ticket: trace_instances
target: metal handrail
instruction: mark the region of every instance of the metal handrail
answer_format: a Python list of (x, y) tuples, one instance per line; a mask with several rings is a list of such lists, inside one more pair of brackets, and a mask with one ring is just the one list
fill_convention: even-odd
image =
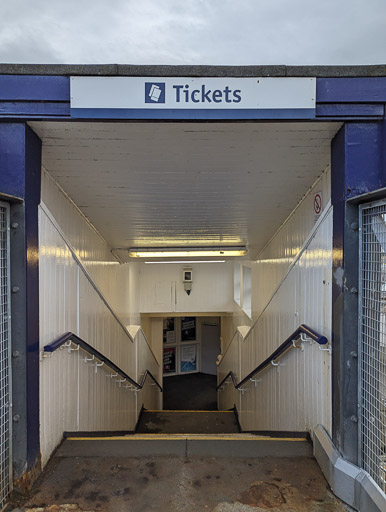
[(238, 383), (232, 370), (228, 372), (228, 373), (216, 388), (217, 392), (229, 377), (231, 379), (235, 388), (239, 389), (254, 376), (263, 370), (269, 365), (272, 364), (292, 346), (294, 341), (302, 334), (304, 334), (316, 342), (320, 345), (324, 345), (328, 343), (327, 337), (321, 335), (314, 330), (304, 324), (301, 324), (276, 350), (245, 377)]
[[(128, 330), (102, 293), (96, 284), (74, 249), (71, 245), (66, 236), (58, 224), (50, 211), (43, 201), (42, 201), (39, 206), (53, 226), (67, 247), (76, 263), (88, 281), (109, 311), (120, 326), (124, 333), (132, 343), (135, 343), (134, 339)], [(158, 362), (152, 349), (141, 326), (140, 329), (146, 341), (148, 347), (155, 361)], [(95, 230), (94, 226), (91, 227)]]
[(140, 384), (138, 383), (128, 375), (107, 357), (72, 332), (67, 332), (50, 343), (44, 346), (43, 352), (52, 353), (69, 341), (80, 347), (102, 363), (109, 367), (118, 375), (127, 381), (133, 386), (139, 390), (143, 388), (147, 377), (150, 377), (162, 392), (163, 390), (161, 386), (149, 370), (146, 370), (142, 376)]
[[(300, 250), (290, 264), (285, 274), (280, 281), (276, 287), (271, 297), (257, 318), (251, 326), (243, 341), (246, 341), (251, 334), (258, 323), (276, 295), (278, 291), (292, 270), (298, 262), (313, 240), (320, 225), (324, 222), (332, 208), (331, 201), (330, 199), (320, 217), (315, 224)], [(219, 366), (220, 366), (233, 341), (238, 333), (237, 329), (232, 337), (230, 342), (227, 347), (223, 355), (223, 359), (219, 362)], [(263, 248), (260, 253), (265, 249)]]

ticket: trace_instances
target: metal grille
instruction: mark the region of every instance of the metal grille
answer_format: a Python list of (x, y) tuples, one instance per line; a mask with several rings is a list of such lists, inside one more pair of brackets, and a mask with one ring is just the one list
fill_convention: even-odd
[(0, 202), (0, 511), (6, 504), (10, 493), (11, 459), (10, 455), (11, 451), (10, 443), (11, 439), (10, 430), (10, 356), (10, 300), (9, 257), (9, 206), (5, 203)]
[(362, 466), (385, 492), (386, 488), (386, 453), (385, 449), (386, 423), (386, 276), (386, 201), (363, 205), (360, 209), (361, 236), (360, 241), (360, 291), (359, 295), (360, 319), (360, 405), (361, 409), (360, 420), (360, 449)]

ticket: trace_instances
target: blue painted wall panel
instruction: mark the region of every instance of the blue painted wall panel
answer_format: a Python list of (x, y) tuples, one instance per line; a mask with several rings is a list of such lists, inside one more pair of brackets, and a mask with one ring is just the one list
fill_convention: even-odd
[(63, 116), (70, 117), (70, 104), (67, 102), (30, 102), (20, 101), (16, 102), (6, 101), (0, 101), (0, 117), (19, 116), (30, 118), (44, 116), (44, 117), (51, 116)]
[(384, 137), (385, 131), (385, 123), (349, 123), (345, 125), (346, 141), (346, 189), (345, 194), (347, 199), (363, 194), (377, 190), (386, 186), (385, 168), (382, 162), (383, 155), (386, 148), (386, 141)]
[(316, 82), (316, 101), (326, 103), (335, 103), (339, 102), (348, 103), (352, 102), (357, 103), (375, 102), (382, 103), (386, 103), (386, 77), (379, 77), (375, 78), (318, 78)]
[(26, 187), (25, 208), (26, 216), (25, 220), (26, 240), (26, 314), (27, 336), (26, 344), (27, 354), (27, 434), (28, 438), (27, 449), (27, 457), (29, 466), (31, 469), (40, 458), (40, 427), (39, 404), (39, 255), (38, 232), (38, 207), (41, 195), (41, 162), (42, 146), (41, 141), (31, 128), (26, 125), (25, 138), (25, 181)]
[(319, 117), (384, 117), (384, 104), (374, 104), (342, 103), (335, 104), (327, 103), (323, 103), (316, 106), (316, 116)]
[(358, 351), (358, 295), (350, 292), (358, 287), (358, 230), (353, 227), (358, 219), (357, 205), (347, 200), (357, 196), (373, 192), (386, 187), (386, 120), (377, 122), (345, 123), (332, 141), (331, 166), (333, 217), (333, 277), (332, 284), (333, 358), (332, 362), (333, 378), (333, 438), (336, 445), (345, 458), (358, 465), (358, 424), (356, 420), (358, 413), (358, 358), (353, 355)]
[(25, 237), (23, 249), (24, 253), (17, 254), (19, 259), (25, 262), (25, 280), (20, 274), (17, 284), (21, 294), (25, 294), (24, 316), (20, 315), (19, 321), (26, 324), (26, 333), (24, 338), (26, 357), (25, 365), (26, 371), (26, 379), (23, 383), (27, 394), (26, 411), (15, 411), (15, 414), (26, 414), (27, 422), (27, 452), (25, 456), (28, 466), (23, 470), (33, 468), (40, 460), (39, 413), (39, 282), (38, 223), (38, 206), (40, 202), (41, 182), (41, 141), (28, 125), (19, 122), (15, 123), (0, 123), (0, 193), (17, 197), (24, 200), (24, 221)]
[(32, 76), (26, 75), (22, 76), (14, 75), (0, 75), (0, 101), (70, 101), (70, 78), (63, 76)]
[(2, 123), (0, 126), (0, 193), (18, 197), (24, 199), (26, 190), (25, 189), (25, 127), (24, 123)]

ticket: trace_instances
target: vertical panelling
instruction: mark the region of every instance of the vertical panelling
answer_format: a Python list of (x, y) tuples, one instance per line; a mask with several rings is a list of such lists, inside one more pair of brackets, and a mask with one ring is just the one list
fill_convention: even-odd
[[(40, 348), (68, 330), (77, 332), (77, 267), (70, 253), (45, 215), (41, 210), (39, 213), (40, 231), (39, 239), (40, 251)], [(42, 456), (44, 464), (48, 456), (60, 441), (63, 430), (71, 430), (77, 426), (77, 394), (78, 364), (76, 360), (68, 358), (65, 351), (59, 350), (55, 356), (42, 361), (40, 365), (41, 443)]]
[[(243, 341), (234, 338), (219, 366), (219, 375), (225, 376), (228, 371), (241, 368), (240, 377), (244, 377), (277, 348), (300, 324), (304, 323), (331, 339), (331, 283), (332, 261), (332, 210), (328, 205), (330, 194), (329, 178), (331, 173), (328, 169), (283, 225), (253, 264), (252, 292), (253, 296), (253, 328)], [(278, 367), (270, 367), (256, 377), (257, 382), (250, 382), (243, 386), (244, 392), (238, 392), (240, 421), (244, 430), (263, 430), (312, 431), (317, 424), (322, 424), (330, 433), (331, 429), (331, 357), (328, 351), (320, 351), (318, 344), (306, 342), (303, 349), (292, 350), (281, 359)], [(226, 406), (235, 399), (233, 386), (228, 385), (219, 394), (219, 404)], [(312, 207), (315, 193), (321, 193), (323, 200), (322, 220), (316, 217)], [(233, 323), (245, 324), (245, 317), (237, 306)], [(240, 352), (236, 351), (240, 342)], [(318, 226), (315, 231), (315, 224), (318, 220)]]
[[(161, 383), (162, 379), (160, 375), (160, 366), (148, 343), (143, 331), (139, 329), (135, 339), (137, 343), (137, 371), (138, 375), (137, 378), (140, 382), (147, 368), (151, 373)], [(138, 392), (138, 401), (137, 406), (139, 411), (142, 406), (149, 410), (159, 409), (162, 407), (161, 402), (161, 394), (158, 387), (154, 384), (153, 379), (149, 378), (145, 381), (145, 385), (142, 390)]]
[[(110, 249), (48, 175), (44, 172), (43, 197), (46, 204), (39, 212), (40, 325), (40, 349), (67, 331), (74, 332), (109, 358), (131, 376), (137, 377), (137, 354), (141, 353), (141, 369), (148, 367), (157, 378), (161, 372), (145, 341), (136, 337), (133, 342), (88, 278), (70, 250), (74, 250), (89, 275), (122, 320), (128, 324), (139, 319), (138, 304), (139, 268), (137, 264), (119, 265), (112, 256)], [(132, 430), (137, 420), (137, 394), (143, 394), (146, 406), (156, 407), (160, 401), (158, 391), (147, 383), (143, 392), (135, 392), (108, 375), (112, 373), (105, 366), (95, 371), (95, 361), (86, 362), (86, 354), (82, 351), (69, 353), (64, 346), (40, 362), (40, 402), (42, 463), (46, 464), (52, 452), (61, 440), (64, 431)], [(52, 207), (53, 212), (47, 210), (47, 204)], [(60, 232), (65, 234), (66, 242)]]
[[(149, 264), (141, 263), (140, 272), (141, 312), (146, 313), (160, 312), (164, 313), (169, 312), (227, 312), (233, 310), (233, 267), (231, 262), (224, 263), (191, 264), (193, 276), (192, 290), (190, 296), (185, 292), (182, 276), (183, 264)], [(158, 293), (162, 299), (157, 301)]]
[(254, 318), (261, 313), (278, 285), (285, 275), (291, 264), (298, 255), (300, 250), (312, 229), (317, 219), (314, 210), (314, 199), (316, 192), (322, 196), (322, 213), (330, 199), (330, 167), (328, 167), (309, 192), (300, 202), (266, 246), (260, 253), (253, 268), (254, 272), (253, 282), (258, 282), (259, 286), (253, 288), (252, 303)]
[[(239, 381), (241, 376), (240, 373), (240, 345), (241, 341), (239, 332), (236, 332), (231, 343), (228, 348), (218, 367), (218, 384), (222, 382), (226, 375), (232, 370), (234, 373), (237, 381)], [(219, 410), (227, 410), (236, 406), (238, 411), (240, 411), (240, 393), (234, 387), (229, 378), (218, 393), (218, 406)]]
[(139, 263), (133, 262), (121, 265), (112, 254), (111, 248), (59, 186), (53, 178), (43, 168), (42, 173), (42, 201), (45, 205), (66, 237), (67, 241), (74, 251), (93, 280), (101, 291), (112, 308), (126, 325), (139, 323)]

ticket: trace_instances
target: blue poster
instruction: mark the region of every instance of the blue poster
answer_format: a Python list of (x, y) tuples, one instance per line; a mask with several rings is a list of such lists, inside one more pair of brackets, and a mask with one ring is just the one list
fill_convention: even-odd
[(181, 347), (181, 367), (180, 369), (181, 373), (188, 372), (197, 371), (197, 345), (188, 345)]

